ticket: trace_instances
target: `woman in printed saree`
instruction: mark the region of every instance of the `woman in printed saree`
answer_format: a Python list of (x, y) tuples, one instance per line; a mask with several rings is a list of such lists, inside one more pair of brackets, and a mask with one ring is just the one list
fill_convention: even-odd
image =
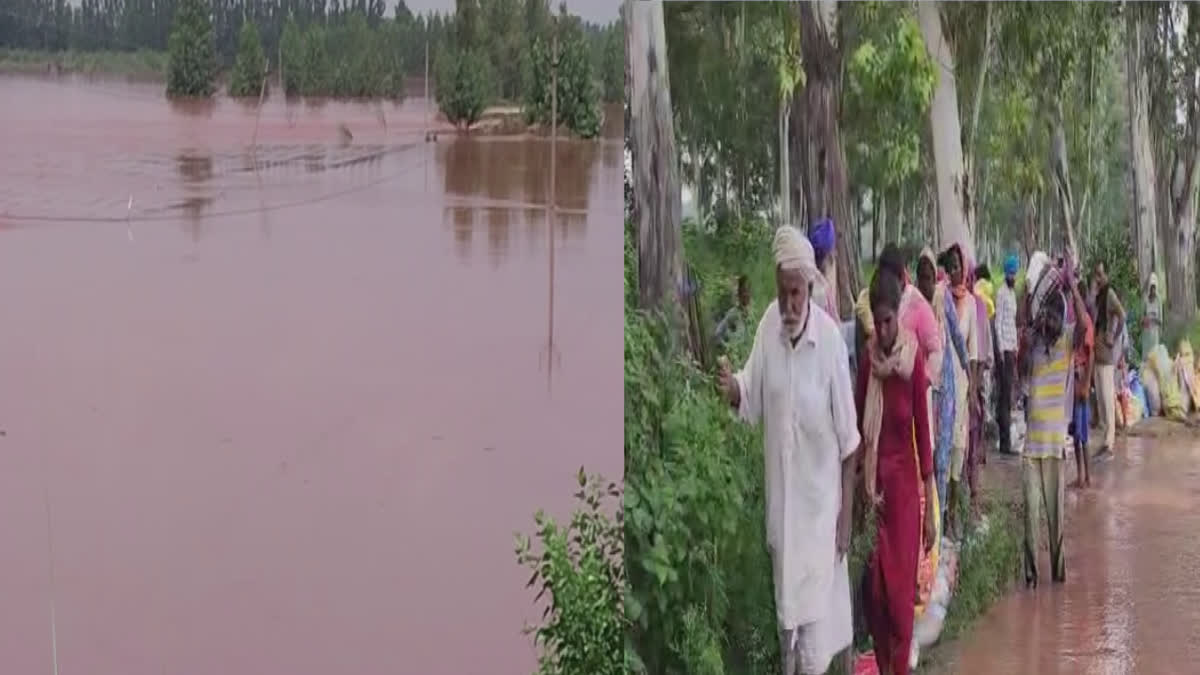
[[(864, 361), (859, 364), (856, 393), (863, 442), (862, 473), (868, 500), (877, 510), (876, 544), (867, 570), (867, 622), (874, 641), (876, 659), (881, 673), (908, 674), (914, 620), (913, 585), (921, 552), (931, 550), (936, 534), (932, 499), (921, 514), (921, 491), (935, 492), (926, 391), (928, 386), (923, 355), (915, 336), (900, 326), (899, 310), (903, 281), (885, 269), (877, 271), (869, 289), (874, 330)], [(923, 481), (919, 486), (912, 478), (918, 471)]]

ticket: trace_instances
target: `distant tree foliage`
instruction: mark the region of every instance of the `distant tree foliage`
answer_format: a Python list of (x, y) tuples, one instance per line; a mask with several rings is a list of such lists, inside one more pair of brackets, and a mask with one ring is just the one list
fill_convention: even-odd
[[(568, 16), (564, 13), (557, 22), (558, 39), (557, 122), (584, 138), (593, 137), (599, 133), (601, 120), (600, 101), (600, 83), (594, 73), (592, 58), (582, 37), (582, 27), (577, 19)], [(526, 74), (524, 107), (529, 120), (550, 124), (553, 103), (551, 95), (554, 62), (553, 45), (554, 41), (553, 35), (536, 37), (530, 47), (529, 69)]]
[(490, 68), (482, 50), (469, 47), (461, 47), (452, 52), (444, 53), (439, 56), (436, 80), (436, 97), (440, 109), (450, 123), (467, 130), (480, 119), (489, 99), (489, 76)]
[(168, 42), (169, 61), (167, 79), (167, 95), (183, 97), (210, 97), (214, 93), (216, 68), (212, 25), (209, 18), (207, 3), (203, 0), (181, 0), (176, 11), (174, 23)]
[[(520, 103), (527, 99), (525, 73), (532, 67), (529, 47), (537, 36), (547, 36), (552, 14), (547, 0), (456, 0), (455, 14), (414, 14), (402, 0), (389, 5), (390, 0), (79, 0), (77, 5), (69, 0), (4, 0), (0, 18), (0, 49), (107, 51), (166, 50), (178, 13), (190, 7), (192, 21), (199, 27), (201, 15), (206, 23), (212, 67), (213, 92), (217, 76), (225, 72), (232, 92), (245, 24), (252, 24), (259, 38), (260, 52), (272, 71), (281, 71), (282, 87), (287, 95), (371, 96), (401, 97), (407, 77), (424, 78), (427, 52), (431, 77), (443, 71), (436, 62), (441, 53), (457, 58), (458, 48), (468, 46), (490, 67), (484, 86), (486, 101)], [(579, 27), (573, 38), (583, 42), (593, 76), (607, 101), (621, 101), (619, 82), (623, 82), (623, 42), (615, 22), (604, 27), (575, 20)], [(198, 45), (199, 33), (189, 32), (181, 44)], [(203, 79), (210, 68), (196, 65), (200, 70), (186, 76)], [(254, 77), (256, 95), (262, 79)]]
[(266, 77), (266, 61), (256, 27), (251, 21), (243, 24), (239, 44), (239, 49), (230, 80), (229, 93), (231, 97), (258, 97), (264, 86), (264, 81)]

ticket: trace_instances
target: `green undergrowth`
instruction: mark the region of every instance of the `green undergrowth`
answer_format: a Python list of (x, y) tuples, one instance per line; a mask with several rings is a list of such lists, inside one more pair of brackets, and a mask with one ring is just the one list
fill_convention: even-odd
[[(770, 674), (780, 670), (771, 563), (765, 545), (764, 486), (761, 430), (739, 422), (718, 395), (715, 377), (696, 366), (665, 319), (636, 310), (637, 282), (635, 246), (627, 223), (625, 246), (625, 559), (628, 578), (626, 656), (627, 672), (675, 675)], [(701, 313), (715, 323), (732, 304), (736, 278), (744, 273), (750, 281), (752, 299), (749, 327), (720, 350), (738, 368), (748, 353), (755, 323), (775, 293), (771, 252), (772, 227), (754, 221), (704, 230), (689, 222), (684, 229), (685, 260), (699, 288)], [(959, 586), (951, 607), (944, 639), (959, 633), (1009, 587), (1019, 561), (1020, 523), (1011, 499), (989, 497), (983, 504), (991, 525), (982, 537), (970, 525), (961, 563)], [(858, 520), (850, 551), (850, 573), (855, 595), (874, 542), (874, 523), (869, 514)], [(860, 621), (855, 628), (855, 648), (870, 649), (870, 638)], [(830, 673), (841, 672), (837, 661)]]
[[(714, 377), (695, 366), (664, 319), (636, 310), (636, 261), (632, 240), (627, 230), (625, 253), (625, 556), (630, 589), (625, 610), (631, 625), (625, 649), (630, 672), (704, 675), (777, 673), (780, 669), (771, 562), (765, 545), (764, 486), (761, 429), (739, 422), (718, 395)], [(754, 222), (705, 233), (688, 224), (684, 238), (687, 261), (698, 284), (703, 316), (718, 317), (732, 304), (735, 278), (744, 273), (751, 281), (752, 305), (750, 330), (740, 332), (723, 351), (735, 365), (745, 360), (753, 337), (753, 323), (774, 295), (773, 266), (770, 257), (771, 227)], [(852, 542), (851, 578), (859, 579), (873, 539), (863, 527)]]
[(79, 73), (87, 75), (98, 74), (154, 78), (164, 78), (166, 71), (167, 53), (149, 50), (127, 51), (101, 51), (89, 52), (73, 51), (53, 52), (19, 49), (0, 49), (0, 71), (34, 73), (43, 73), (56, 67), (61, 72)]
[(960, 552), (957, 583), (948, 610), (940, 641), (945, 642), (962, 635), (990, 606), (1010, 589), (1019, 572), (1023, 534), (1022, 507), (1018, 495), (994, 493), (984, 498), (982, 509), (988, 523), (986, 531), (981, 531), (978, 520), (967, 524), (967, 533)]

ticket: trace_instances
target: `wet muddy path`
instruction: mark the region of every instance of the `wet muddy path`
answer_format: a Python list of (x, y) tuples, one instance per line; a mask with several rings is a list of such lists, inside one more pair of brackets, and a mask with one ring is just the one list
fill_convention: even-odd
[[(1018, 673), (1194, 673), (1200, 655), (1200, 507), (1200, 438), (1187, 434), (1164, 438), (1128, 438), (1112, 459), (1093, 468), (1093, 487), (1085, 491), (1067, 491), (1066, 584), (1042, 583), (1036, 591), (1025, 590), (1023, 584), (993, 607), (958, 643), (950, 646), (945, 672), (1013, 674)], [(1075, 476), (1073, 460), (1067, 463), (1068, 481)], [(1040, 566), (1048, 565), (1047, 552), (1041, 551)]]
[(548, 225), (549, 142), (538, 138), (423, 138), (426, 107), (420, 99), (394, 105), (268, 101), (258, 122), (253, 109), (227, 100), (203, 107), (167, 104), (157, 86), (5, 78), (0, 78), (0, 307), (0, 539), (5, 543), (0, 584), (0, 671), (51, 673), (54, 639), (61, 674), (146, 675), (531, 672), (536, 657), (521, 625), (540, 616), (513, 552), (513, 531), (531, 531), (536, 508), (567, 516), (579, 466), (617, 478), (622, 472), (621, 298), (622, 182), (620, 140), (558, 144), (556, 216)]

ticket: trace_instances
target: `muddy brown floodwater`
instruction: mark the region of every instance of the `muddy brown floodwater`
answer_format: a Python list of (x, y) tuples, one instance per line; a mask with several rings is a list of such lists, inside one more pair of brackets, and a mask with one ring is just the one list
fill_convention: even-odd
[[(1019, 589), (1002, 600), (962, 638), (947, 672), (1010, 674), (1014, 673), (1181, 674), (1194, 673), (1200, 658), (1200, 510), (1200, 443), (1194, 434), (1166, 438), (1130, 438), (1111, 461), (1093, 465), (1093, 488), (1082, 492), (1067, 491), (1066, 578), (1065, 585), (1041, 584), (1035, 592)], [(1068, 480), (1075, 478), (1074, 461), (1067, 463)], [(1048, 566), (1048, 553), (1041, 551), (1040, 566)]]
[[(75, 673), (129, 675), (240, 673), (526, 673), (535, 668), (535, 654), (521, 626), (541, 616), (513, 555), (513, 531), (531, 531), (536, 508), (567, 516), (579, 466), (616, 478), (622, 473), (622, 183), (620, 135), (600, 142), (559, 142), (557, 159), (557, 217), (548, 226), (549, 142), (541, 139), (454, 138), (424, 143), (425, 103), (287, 105), (269, 99), (256, 129), (253, 108), (225, 100), (203, 108), (167, 104), (158, 86), (2, 77), (0, 81), (0, 494), (0, 659), (9, 673)], [(340, 143), (341, 123), (354, 135), (350, 145)]]

